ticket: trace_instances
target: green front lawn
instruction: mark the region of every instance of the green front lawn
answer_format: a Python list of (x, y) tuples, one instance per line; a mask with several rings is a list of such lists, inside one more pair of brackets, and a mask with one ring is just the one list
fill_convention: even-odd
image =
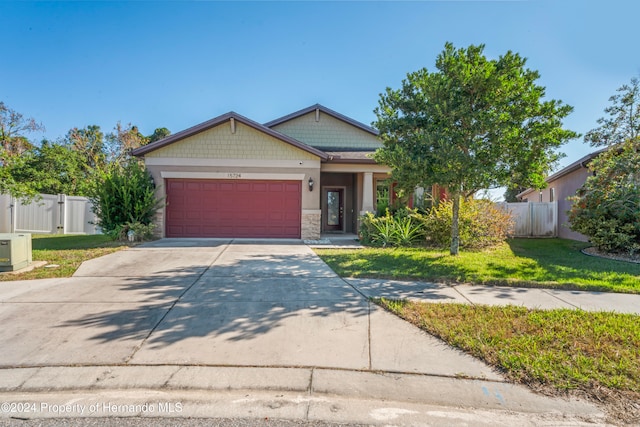
[(465, 351), (495, 367), (514, 381), (553, 393), (574, 390), (584, 393), (600, 403), (604, 402), (622, 413), (614, 415), (636, 423), (640, 415), (635, 404), (640, 398), (640, 317), (635, 315), (604, 312), (586, 312), (579, 310), (535, 310), (514, 306), (478, 306), (458, 304), (421, 303), (380, 299), (375, 301), (388, 310), (452, 345)]
[(640, 293), (640, 264), (636, 264), (588, 256), (579, 251), (589, 244), (565, 239), (513, 239), (495, 249), (482, 251), (461, 251), (458, 257), (449, 256), (448, 251), (422, 248), (368, 248), (357, 250), (335, 249), (315, 249), (323, 260), (342, 277), (363, 277), (419, 280), (449, 283), (462, 283), (589, 290), (635, 293)]
[(121, 242), (115, 241), (105, 235), (32, 235), (33, 261), (47, 261), (49, 265), (58, 265), (58, 267), (50, 268), (41, 267), (21, 274), (0, 274), (0, 281), (21, 280), (64, 277), (71, 277), (83, 261), (111, 253), (128, 247)]

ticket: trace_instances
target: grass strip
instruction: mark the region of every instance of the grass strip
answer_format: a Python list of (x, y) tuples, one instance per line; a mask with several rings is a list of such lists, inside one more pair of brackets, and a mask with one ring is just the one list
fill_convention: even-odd
[(589, 244), (565, 239), (513, 239), (500, 246), (485, 251), (462, 251), (459, 256), (450, 256), (448, 251), (425, 248), (366, 248), (357, 250), (339, 249), (315, 249), (327, 264), (342, 277), (365, 277), (433, 281), (441, 283), (468, 283), (490, 285), (533, 287), (631, 293), (640, 293), (640, 264), (588, 256), (580, 252)]
[(24, 280), (50, 278), (71, 277), (82, 262), (94, 258), (118, 251), (129, 247), (121, 242), (113, 241), (109, 236), (101, 235), (32, 235), (32, 256), (34, 261), (47, 261), (49, 265), (59, 265), (54, 268), (37, 268), (31, 271), (19, 274), (0, 274), (0, 281)]
[(588, 312), (580, 310), (559, 309), (555, 310), (534, 310), (516, 306), (479, 306), (459, 304), (427, 303), (381, 299), (375, 299), (377, 304), (453, 346), (461, 349), (497, 368), (513, 381), (548, 391), (552, 389), (557, 392), (580, 391), (599, 401), (610, 399), (612, 395), (621, 396), (628, 402), (640, 402), (640, 316), (608, 312)]

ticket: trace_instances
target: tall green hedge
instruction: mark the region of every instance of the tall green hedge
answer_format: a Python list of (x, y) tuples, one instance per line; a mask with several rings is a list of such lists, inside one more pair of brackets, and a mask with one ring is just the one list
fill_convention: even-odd
[(161, 205), (161, 201), (155, 196), (155, 185), (152, 178), (142, 163), (134, 159), (132, 159), (123, 166), (115, 165), (97, 179), (91, 198), (98, 220), (98, 224), (104, 232), (109, 233), (120, 230), (127, 223), (139, 223), (145, 225), (151, 224), (156, 211)]

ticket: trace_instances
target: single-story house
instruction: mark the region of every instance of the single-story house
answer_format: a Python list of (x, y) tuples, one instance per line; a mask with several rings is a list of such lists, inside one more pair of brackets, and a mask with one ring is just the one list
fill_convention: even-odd
[(569, 228), (568, 216), (567, 212), (571, 209), (572, 203), (568, 198), (575, 195), (578, 189), (583, 186), (587, 178), (591, 175), (591, 171), (587, 167), (588, 163), (596, 157), (606, 149), (602, 149), (587, 155), (546, 178), (547, 188), (540, 190), (530, 188), (518, 194), (516, 197), (523, 202), (552, 202), (557, 201), (558, 205), (558, 237), (582, 241), (587, 241), (588, 237), (574, 231)]
[(376, 210), (376, 194), (390, 194), (381, 191), (387, 185), (390, 168), (374, 161), (370, 156), (381, 145), (376, 129), (317, 104), (261, 125), (233, 111), (134, 150), (133, 155), (142, 157), (157, 186), (157, 195), (166, 201), (155, 217), (161, 237), (234, 237), (318, 239), (322, 233), (356, 233), (358, 229), (358, 216)]

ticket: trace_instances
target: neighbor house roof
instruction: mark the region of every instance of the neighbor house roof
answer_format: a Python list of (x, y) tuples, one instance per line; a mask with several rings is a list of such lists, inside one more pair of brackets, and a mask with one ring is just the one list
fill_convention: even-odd
[(279, 118), (266, 123), (263, 125), (270, 128), (286, 122), (315, 111), (318, 110), (339, 120), (356, 127), (375, 136), (379, 134), (377, 130), (373, 128), (337, 112), (319, 104), (316, 104), (311, 106)]
[[(588, 163), (600, 154), (608, 149), (608, 147), (591, 153), (586, 155), (578, 160), (574, 162), (562, 169), (549, 176), (545, 180), (545, 182), (550, 183), (566, 175), (582, 168), (586, 168)], [(529, 188), (524, 191), (516, 195), (517, 198), (520, 198), (525, 195), (532, 192), (538, 190), (531, 188)]]
[(160, 140), (133, 150), (132, 154), (136, 156), (140, 156), (189, 137), (219, 125), (232, 119), (236, 121), (275, 138), (319, 157), (323, 160), (327, 160), (329, 156), (325, 152), (310, 146), (261, 124), (234, 112), (230, 112), (176, 133)]

